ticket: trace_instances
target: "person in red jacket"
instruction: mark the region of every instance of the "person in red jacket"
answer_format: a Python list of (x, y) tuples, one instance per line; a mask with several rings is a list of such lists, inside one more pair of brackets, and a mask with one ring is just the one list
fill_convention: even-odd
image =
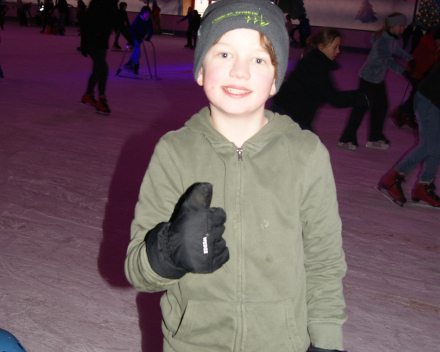
[[(413, 57), (413, 62), (408, 62), (406, 70), (410, 72), (414, 78), (420, 82), (427, 76), (440, 61), (440, 26), (436, 31), (423, 37), (422, 38), (418, 46), (412, 55)], [(404, 103), (394, 110), (390, 117), (396, 126), (401, 127), (405, 124), (412, 128), (417, 128), (417, 124), (415, 121), (415, 116), (413, 104), (414, 97), (417, 90), (417, 83), (413, 88), (408, 99)]]

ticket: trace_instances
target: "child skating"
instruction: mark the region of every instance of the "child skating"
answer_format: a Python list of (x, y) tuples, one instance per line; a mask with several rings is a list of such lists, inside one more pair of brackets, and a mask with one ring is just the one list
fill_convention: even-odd
[(147, 6), (143, 6), (139, 14), (133, 22), (129, 29), (134, 42), (133, 47), (133, 52), (129, 59), (129, 61), (123, 66), (124, 70), (128, 71), (136, 75), (140, 74), (139, 73), (140, 45), (141, 46), (145, 37), (145, 41), (150, 41), (153, 34), (153, 23), (151, 17), (151, 9)]
[(167, 133), (157, 144), (142, 184), (133, 222), (125, 266), (126, 277), (140, 291), (154, 292), (166, 290), (161, 301), (163, 319), (164, 351), (195, 352), (237, 351), (316, 352), (342, 351), (342, 325), (346, 319), (341, 281), (346, 271), (336, 193), (328, 152), (317, 136), (300, 128), (291, 118), (264, 109), (267, 99), (279, 90), (287, 68), (289, 44), (283, 13), (277, 6), (266, 0), (222, 0), (210, 5), (204, 13), (195, 54), (194, 73), (197, 83), (202, 86), (210, 104), (192, 117), (180, 130)]
[(440, 207), (440, 197), (435, 193), (435, 189), (434, 181), (437, 169), (440, 163), (440, 64), (437, 64), (434, 70), (419, 84), (417, 93), (415, 94), (414, 103), (419, 123), (419, 144), (411, 151), (393, 168), (386, 173), (379, 181), (378, 187), (388, 193), (397, 205), (403, 206), (407, 200), (403, 192), (401, 184), (404, 180), (406, 175), (419, 164), (423, 162), (423, 170), (418, 181), (412, 190), (411, 195), (412, 200), (417, 202), (422, 201), (434, 207)]

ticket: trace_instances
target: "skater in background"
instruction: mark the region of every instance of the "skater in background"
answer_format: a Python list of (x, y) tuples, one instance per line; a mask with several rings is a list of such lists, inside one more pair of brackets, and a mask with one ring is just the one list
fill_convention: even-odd
[(186, 16), (185, 16), (176, 23), (179, 23), (183, 21), (188, 20), (188, 26), (186, 34), (187, 42), (184, 46), (185, 48), (189, 48), (192, 46), (193, 28), (193, 9), (192, 7), (188, 7), (188, 11)]
[(409, 42), (409, 40), (412, 35), (414, 31), (413, 23), (410, 23), (405, 29), (402, 33), (403, 44), (402, 48), (405, 50)]
[(365, 94), (361, 93), (356, 90), (346, 91), (340, 91), (336, 89), (330, 76), (331, 71), (336, 70), (339, 66), (333, 61), (339, 53), (339, 47), (341, 42), (341, 38), (340, 34), (337, 30), (329, 28), (324, 28), (314, 35), (309, 41), (312, 49), (304, 55), (295, 68), (281, 86), (279, 93), (273, 99), (271, 110), (278, 113), (288, 115), (304, 129), (313, 130), (312, 124), (318, 108), (324, 104), (329, 103), (334, 106), (340, 108), (344, 108), (356, 106), (364, 107), (368, 107), (368, 100)]
[(153, 1), (152, 11), (154, 30), (154, 34), (162, 35), (160, 20), (161, 18), (161, 9), (158, 5), (156, 0)]
[(151, 10), (149, 6), (144, 6), (138, 15), (133, 22), (130, 27), (130, 33), (133, 39), (133, 52), (129, 59), (129, 61), (124, 65), (124, 69), (136, 75), (140, 74), (139, 73), (139, 63), (141, 46), (145, 37), (145, 41), (150, 41), (153, 34), (153, 25), (151, 15)]
[(298, 17), (299, 22), (300, 22), (297, 28), (299, 33), (300, 39), (300, 47), (303, 48), (307, 46), (307, 39), (311, 34), (311, 29), (309, 20), (306, 16), (306, 14), (303, 14)]
[(55, 7), (53, 1), (54, 0), (44, 0), (44, 4), (42, 20), (42, 31), (41, 29), (40, 33), (45, 33), (47, 24), (50, 20), (51, 21), (52, 16), (54, 13)]
[(295, 40), (294, 35), (295, 30), (296, 26), (292, 23), (291, 18), (289, 14), (287, 14), (286, 17), (286, 21), (285, 25), (290, 39), (291, 39), (294, 46), (298, 46), (298, 42)]
[[(382, 28), (372, 36), (372, 41), (373, 45), (366, 62), (360, 70), (359, 73), (360, 78), (359, 87), (360, 92), (366, 94), (369, 100), (370, 110), (370, 127), (368, 141), (365, 147), (380, 149), (387, 149), (389, 146), (389, 141), (383, 133), (383, 127), (388, 108), (388, 100), (385, 82), (385, 76), (388, 69), (403, 75), (409, 80), (414, 80), (410, 73), (393, 59), (392, 55), (395, 55), (408, 61), (412, 60), (412, 56), (398, 46), (397, 40), (403, 31), (406, 19), (405, 16), (399, 13), (392, 13), (386, 17)], [(340, 147), (354, 151), (358, 146), (357, 131), (368, 109), (367, 107), (355, 107), (352, 110), (348, 121), (338, 144)]]
[(418, 46), (421, 39), (424, 35), (424, 33), (421, 25), (417, 25), (413, 33), (411, 43), (411, 48), (410, 52), (411, 54), (415, 51)]
[(419, 122), (419, 141), (418, 145), (380, 179), (378, 186), (381, 189), (386, 190), (396, 203), (402, 206), (406, 201), (401, 185), (408, 173), (419, 164), (423, 162), (423, 170), (418, 181), (412, 190), (411, 194), (412, 200), (417, 202), (421, 200), (434, 207), (440, 207), (440, 198), (435, 192), (434, 180), (440, 162), (440, 63), (435, 68), (419, 85), (414, 98), (414, 104), (417, 114), (417, 118)]
[(412, 55), (413, 60), (408, 62), (406, 68), (416, 80), (413, 86), (410, 94), (408, 98), (404, 103), (394, 110), (390, 117), (395, 125), (399, 127), (406, 125), (413, 129), (417, 128), (417, 123), (415, 119), (413, 103), (414, 96), (417, 91), (417, 86), (433, 69), (440, 61), (440, 27), (433, 32), (422, 37), (418, 46)]
[[(131, 229), (131, 238), (125, 262), (125, 272), (129, 281), (140, 291), (155, 292), (167, 290), (161, 301), (164, 351), (233, 351), (245, 346), (247, 351), (282, 352), (335, 352), (343, 350), (342, 325), (346, 319), (342, 280), (346, 271), (335, 185), (328, 152), (317, 136), (301, 129), (288, 117), (264, 109), (268, 97), (275, 94), (281, 85), (288, 64), (289, 42), (282, 10), (267, 0), (221, 0), (209, 5), (204, 14), (194, 58), (194, 77), (205, 92), (210, 104), (191, 117), (180, 130), (166, 134), (157, 144), (142, 183)], [(249, 21), (249, 13), (255, 14), (256, 21)]]
[[(89, 5), (81, 31), (81, 52), (84, 57), (90, 56), (93, 62), (93, 69), (88, 81), (87, 89), (81, 100), (82, 104), (88, 104), (96, 108), (98, 113), (109, 114), (110, 112), (106, 97), (106, 87), (108, 75), (108, 65), (106, 60), (109, 38), (114, 27), (116, 19), (117, 3), (115, 0), (92, 0)], [(95, 100), (95, 89), (96, 84), (98, 87), (99, 100)]]
[(127, 7), (127, 3), (121, 2), (116, 16), (115, 39), (111, 50), (122, 50), (118, 43), (119, 38), (121, 33), (127, 41), (127, 45), (131, 46), (133, 45), (133, 41), (129, 30), (130, 24), (128, 17), (127, 10), (126, 12)]
[(81, 27), (83, 27), (86, 14), (87, 8), (86, 4), (81, 0), (78, 0), (77, 5), (76, 12), (77, 12), (76, 16), (78, 28), (78, 35), (81, 35)]
[(194, 10), (193, 13), (193, 45), (189, 48), (192, 50), (194, 50), (196, 46), (197, 42), (198, 31), (200, 27), (201, 21), (201, 17), (197, 10)]
[(68, 14), (69, 8), (66, 0), (57, 0), (57, 2), (55, 6), (56, 9), (58, 9), (59, 16), (58, 21), (59, 19), (58, 31), (58, 35), (65, 35), (65, 27), (66, 17)]
[(25, 3), (19, 7), (18, 12), (19, 10), (20, 26), (23, 26), (28, 27), (27, 20), (26, 12), (28, 13), (30, 18), (32, 18), (32, 16), (30, 10), (32, 6), (32, 4), (30, 1), (29, 3)]
[(7, 5), (3, 4), (0, 3), (0, 27), (3, 31), (4, 30), (5, 18), (6, 13), (9, 11), (9, 7)]

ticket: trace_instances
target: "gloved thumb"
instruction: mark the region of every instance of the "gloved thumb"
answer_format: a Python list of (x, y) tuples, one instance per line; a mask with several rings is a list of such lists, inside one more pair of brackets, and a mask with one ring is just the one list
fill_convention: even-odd
[(213, 187), (211, 183), (203, 182), (205, 183), (196, 183), (191, 186), (186, 192), (184, 200), (182, 204), (181, 211), (189, 211), (198, 209), (203, 208), (209, 208), (212, 200)]

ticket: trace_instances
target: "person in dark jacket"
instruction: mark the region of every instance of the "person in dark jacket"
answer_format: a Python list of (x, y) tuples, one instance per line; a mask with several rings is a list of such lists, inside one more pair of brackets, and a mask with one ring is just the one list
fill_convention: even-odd
[(57, 0), (56, 6), (54, 7), (58, 9), (59, 16), (58, 20), (59, 20), (58, 34), (60, 35), (64, 35), (65, 33), (65, 23), (67, 15), (69, 10), (68, 5), (66, 0)]
[(27, 20), (26, 12), (28, 13), (30, 18), (32, 18), (30, 11), (31, 7), (32, 7), (32, 3), (25, 3), (18, 9), (19, 13), (20, 21), (20, 26), (24, 26), (28, 27)]
[(407, 174), (419, 164), (423, 162), (423, 170), (418, 181), (411, 193), (412, 200), (417, 202), (421, 200), (435, 207), (440, 207), (440, 198), (435, 192), (434, 180), (440, 161), (440, 62), (434, 69), (418, 86), (418, 90), (415, 95), (414, 102), (419, 123), (419, 141), (418, 145), (380, 179), (378, 187), (387, 191), (397, 204), (402, 206), (406, 202), (406, 198), (402, 190), (401, 184)]
[[(105, 94), (108, 75), (108, 67), (106, 59), (109, 38), (114, 27), (117, 8), (117, 4), (115, 0), (92, 0), (89, 5), (81, 30), (81, 54), (86, 57), (89, 55), (93, 61), (93, 68), (92, 73), (89, 78), (86, 92), (83, 96), (81, 102), (85, 104), (89, 104), (97, 109), (98, 113), (109, 114), (110, 112)], [(94, 90), (96, 85), (98, 85), (99, 101), (96, 100)]]
[(329, 103), (334, 106), (340, 108), (344, 108), (356, 106), (368, 106), (368, 101), (366, 95), (362, 94), (355, 90), (347, 91), (339, 91), (335, 88), (329, 73), (338, 67), (334, 60), (339, 52), (340, 37), (340, 33), (334, 29), (324, 28), (313, 37), (311, 41), (312, 49), (300, 60), (295, 68), (281, 87), (279, 93), (274, 97), (273, 104), (271, 109), (275, 112), (282, 114), (288, 115), (304, 129), (313, 130), (312, 123), (319, 107), (325, 103)]
[(201, 22), (201, 17), (197, 10), (194, 10), (193, 13), (193, 45), (189, 48), (192, 50), (194, 50), (196, 46), (197, 42), (197, 37)]
[(149, 42), (153, 34), (153, 25), (151, 13), (151, 10), (149, 6), (144, 6), (138, 15), (135, 19), (130, 27), (130, 33), (133, 39), (133, 52), (128, 62), (124, 65), (124, 69), (138, 76), (139, 70), (140, 47), (144, 39)]
[(189, 6), (187, 11), (188, 11), (186, 16), (185, 16), (176, 23), (179, 23), (185, 20), (188, 20), (188, 26), (186, 34), (187, 42), (184, 46), (184, 47), (188, 48), (192, 47), (193, 26), (193, 8)]
[[(44, 33), (46, 29), (46, 27), (52, 16), (54, 12), (55, 8), (53, 1), (54, 0), (44, 0), (43, 10), (42, 23), (42, 29), (40, 32), (40, 33)], [(50, 32), (50, 31), (51, 30), (47, 31)]]
[(4, 30), (5, 16), (6, 12), (8, 12), (9, 8), (7, 5), (0, 4), (0, 27), (3, 31)]
[(122, 50), (118, 43), (119, 37), (121, 33), (124, 36), (128, 43), (128, 45), (133, 45), (131, 35), (129, 31), (130, 24), (127, 13), (126, 9), (127, 9), (127, 2), (120, 2), (119, 7), (116, 17), (115, 34), (115, 38), (112, 50)]

